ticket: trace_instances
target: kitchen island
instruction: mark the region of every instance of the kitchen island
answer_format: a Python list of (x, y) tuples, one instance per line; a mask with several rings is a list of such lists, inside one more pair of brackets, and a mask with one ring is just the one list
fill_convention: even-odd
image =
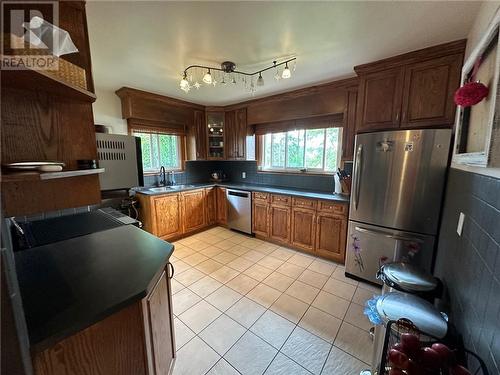
[(15, 253), (16, 268), (25, 314), (35, 374), (131, 374), (154, 374), (167, 373), (173, 361), (175, 350), (173, 329), (170, 279), (173, 275), (173, 268), (168, 262), (174, 246), (130, 225), (117, 227)]

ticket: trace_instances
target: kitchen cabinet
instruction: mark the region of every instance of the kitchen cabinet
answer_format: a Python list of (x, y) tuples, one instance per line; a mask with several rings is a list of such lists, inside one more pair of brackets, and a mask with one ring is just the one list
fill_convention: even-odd
[(207, 143), (207, 148), (208, 152), (207, 157), (210, 160), (222, 160), (225, 158), (226, 140), (226, 133), (225, 118), (223, 110), (206, 110), (207, 137), (205, 139)]
[(316, 220), (316, 211), (312, 209), (293, 207), (291, 220), (292, 224), (291, 239), (291, 244), (296, 247), (303, 249), (310, 252), (314, 251), (315, 232)]
[(217, 219), (216, 213), (217, 205), (217, 196), (216, 187), (210, 187), (212, 188), (207, 188), (205, 189), (206, 211), (206, 219), (207, 225), (212, 225), (216, 223)]
[(207, 128), (205, 124), (205, 112), (198, 110), (194, 110), (194, 123), (195, 145), (195, 150), (196, 160), (203, 160), (207, 158)]
[(357, 131), (369, 131), (383, 129), (391, 129), (399, 127), (401, 105), (404, 75), (404, 68), (396, 68), (379, 72), (369, 73), (360, 77), (358, 105), (358, 115), (359, 119)]
[(143, 310), (146, 334), (146, 351), (148, 356), (149, 374), (154, 375), (161, 375), (169, 373), (175, 354), (173, 322), (172, 316), (173, 316), (169, 279), (165, 270), (151, 292), (143, 301)]
[(453, 125), (455, 118), (454, 92), (459, 86), (460, 75), (463, 58), (462, 53), (422, 62), (415, 63), (406, 67), (403, 94), (401, 125), (402, 128), (439, 126), (444, 124)]
[(253, 194), (252, 213), (252, 232), (257, 235), (265, 237), (269, 237), (269, 194), (265, 193), (255, 192), (251, 194)]
[(343, 263), (344, 263), (347, 231), (347, 220), (344, 216), (321, 212), (318, 212), (316, 222), (317, 229), (316, 230), (316, 239), (315, 250), (318, 255)]
[(290, 242), (291, 227), (290, 225), (291, 219), (290, 215), (291, 211), (291, 208), (287, 206), (277, 205), (271, 205), (269, 211), (270, 228), (269, 229), (269, 236), (271, 239), (279, 242), (288, 243)]
[(226, 112), (225, 116), (226, 122), (225, 126), (226, 132), (226, 158), (232, 160), (246, 160), (246, 145), (247, 127), (246, 108), (242, 108)]
[(349, 161), (353, 160), (354, 148), (355, 137), (356, 123), (356, 109), (358, 97), (358, 85), (354, 86), (346, 88), (346, 106), (344, 114), (344, 126), (342, 136), (342, 161)]
[(180, 203), (181, 195), (179, 193), (156, 197), (153, 200), (153, 204), (152, 211), (154, 215), (154, 221), (155, 225), (154, 234), (164, 239), (173, 238), (181, 234), (183, 229), (182, 222), (181, 204)]
[(181, 193), (182, 200), (183, 218), (183, 233), (188, 233), (200, 229), (204, 227), (206, 222), (205, 217), (205, 193), (203, 189), (184, 192)]
[(216, 187), (217, 202), (216, 219), (217, 223), (222, 225), (226, 225), (227, 223), (227, 204), (226, 189), (222, 187)]
[(465, 47), (465, 41), (462, 40), (432, 47), (360, 66), (354, 68), (359, 77), (356, 120), (356, 132), (362, 132), (397, 129), (410, 129), (426, 127), (452, 127), (454, 122), (456, 108), (453, 99), (454, 93), (459, 86), (460, 73)]
[(347, 232), (347, 218), (348, 208), (347, 204), (328, 200), (297, 197), (279, 194), (272, 194), (261, 192), (253, 192), (252, 231), (257, 237), (279, 243), (339, 262), (344, 263), (345, 248)]

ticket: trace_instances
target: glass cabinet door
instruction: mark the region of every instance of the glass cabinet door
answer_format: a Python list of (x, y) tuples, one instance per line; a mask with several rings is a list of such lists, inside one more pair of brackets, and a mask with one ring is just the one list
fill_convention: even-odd
[(208, 153), (208, 159), (222, 159), (225, 157), (224, 150), (224, 140), (225, 136), (224, 121), (224, 112), (207, 112)]

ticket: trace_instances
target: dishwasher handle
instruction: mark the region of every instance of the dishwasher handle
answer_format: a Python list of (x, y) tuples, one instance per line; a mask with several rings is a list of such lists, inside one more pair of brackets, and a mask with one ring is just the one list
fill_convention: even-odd
[(250, 192), (246, 192), (234, 190), (227, 190), (227, 195), (229, 196), (233, 196), (245, 198), (249, 198), (250, 196)]

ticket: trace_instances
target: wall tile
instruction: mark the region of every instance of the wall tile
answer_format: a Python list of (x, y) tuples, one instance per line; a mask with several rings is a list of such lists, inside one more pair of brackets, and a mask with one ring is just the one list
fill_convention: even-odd
[[(466, 346), (477, 353), (485, 361), (491, 374), (499, 373), (500, 365), (500, 327), (497, 323), (500, 319), (500, 214), (499, 206), (500, 198), (500, 180), (463, 171), (451, 169), (449, 175), (436, 261), (435, 274), (442, 279), (446, 286), (449, 300), (449, 311), (452, 321), (463, 335)], [(466, 215), (462, 236), (457, 236), (456, 227), (460, 211)]]

